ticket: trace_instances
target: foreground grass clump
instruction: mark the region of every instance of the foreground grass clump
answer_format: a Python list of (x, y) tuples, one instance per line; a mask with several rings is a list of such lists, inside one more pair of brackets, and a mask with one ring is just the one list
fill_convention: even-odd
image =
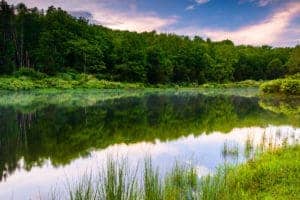
[(300, 199), (300, 146), (299, 146), (275, 150), (264, 154), (255, 160), (252, 160), (245, 164), (228, 170), (225, 180), (226, 184), (222, 185), (222, 186), (218, 193), (218, 197), (222, 199)]
[[(233, 167), (224, 166), (218, 169), (215, 174), (200, 178), (197, 172), (197, 167), (191, 166), (175, 164), (174, 168), (164, 176), (159, 175), (159, 170), (152, 165), (151, 160), (146, 160), (142, 170), (138, 169), (130, 171), (126, 162), (121, 162), (109, 160), (106, 168), (97, 180), (93, 180), (90, 175), (74, 187), (70, 187), (67, 195), (63, 199), (86, 200), (92, 199), (115, 200), (176, 200), (193, 199), (214, 200), (225, 199), (223, 200), (246, 199), (300, 199), (300, 159), (300, 146), (293, 147), (286, 147), (269, 151), (242, 165)], [(59, 197), (53, 195), (52, 199), (62, 199)], [(142, 172), (140, 177), (138, 172)]]
[(270, 81), (263, 83), (260, 87), (261, 92), (265, 94), (274, 94), (293, 95), (300, 95), (300, 78), (297, 76), (293, 77), (289, 77), (284, 79), (278, 79)]

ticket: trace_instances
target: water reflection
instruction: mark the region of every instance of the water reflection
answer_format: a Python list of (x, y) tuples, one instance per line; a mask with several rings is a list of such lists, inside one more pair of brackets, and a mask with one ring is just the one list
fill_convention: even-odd
[[(225, 162), (242, 162), (252, 157), (258, 148), (265, 148), (260, 144), (264, 141), (264, 145), (277, 144), (287, 137), (285, 143), (299, 140), (299, 130), (295, 127), (300, 127), (298, 100), (293, 100), (288, 112), (276, 112), (270, 108), (276, 107), (277, 102), (260, 100), (256, 97), (249, 98), (237, 96), (207, 96), (196, 92), (178, 93), (145, 94), (141, 95), (137, 93), (123, 95), (119, 93), (111, 95), (81, 94), (75, 98), (69, 95), (65, 95), (69, 101), (56, 99), (52, 100), (40, 96), (32, 98), (28, 97), (30, 104), (17, 102), (5, 104), (4, 97), (0, 98), (0, 194), (0, 199), (8, 197), (14, 191), (16, 196), (23, 193), (34, 194), (40, 189), (44, 195), (51, 185), (60, 184), (67, 177), (82, 175), (88, 169), (96, 169), (104, 163), (108, 154), (115, 156), (127, 156), (134, 164), (146, 156), (153, 156), (154, 164), (162, 166), (162, 171), (169, 170), (175, 159), (185, 162), (196, 162), (199, 173), (205, 174), (213, 171), (218, 164)], [(276, 142), (269, 142), (269, 136)]]
[[(153, 143), (149, 142), (141, 142), (133, 144), (114, 144), (103, 150), (94, 150), (90, 152), (89, 156), (72, 161), (70, 164), (63, 167), (56, 167), (52, 165), (50, 160), (46, 160), (42, 166), (33, 166), (30, 172), (23, 169), (24, 159), (21, 159), (18, 164), (21, 168), (0, 185), (0, 198), (4, 197), (13, 194), (16, 199), (21, 199), (22, 195), (31, 196), (38, 194), (46, 197), (53, 186), (59, 188), (66, 188), (66, 180), (73, 181), (91, 171), (96, 174), (100, 171), (102, 166), (106, 166), (107, 157), (118, 158), (127, 158), (130, 165), (133, 168), (144, 160), (145, 157), (151, 157), (154, 165), (159, 167), (162, 174), (171, 170), (176, 159), (182, 163), (192, 163), (197, 169), (198, 175), (204, 175), (214, 172), (217, 166), (225, 162), (230, 163), (238, 163), (243, 162), (247, 159), (244, 153), (249, 136), (253, 139), (251, 144), (254, 150), (259, 148), (261, 144), (268, 145), (271, 140), (277, 145), (283, 145), (285, 140), (290, 144), (298, 142), (300, 138), (300, 129), (296, 129), (287, 126), (277, 127), (271, 126), (266, 128), (252, 127), (254, 128), (238, 128), (233, 130), (227, 134), (217, 132), (207, 135), (194, 136), (194, 135), (185, 136), (173, 141), (164, 142), (157, 140)], [(229, 154), (224, 154), (224, 143), (230, 144), (234, 144), (237, 152), (230, 152), (228, 149)], [(280, 132), (280, 136), (278, 136), (277, 132)], [(262, 140), (265, 136), (265, 141)]]

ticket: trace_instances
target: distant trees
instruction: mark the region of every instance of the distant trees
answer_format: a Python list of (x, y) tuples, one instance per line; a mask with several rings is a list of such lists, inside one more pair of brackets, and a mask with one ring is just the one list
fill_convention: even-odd
[(291, 74), (300, 73), (300, 46), (296, 46), (298, 47), (294, 48), (292, 53), (287, 63), (288, 73)]
[(13, 7), (9, 6), (6, 2), (2, 0), (0, 3), (0, 21), (1, 19), (0, 28), (0, 73), (3, 74), (10, 73), (14, 71), (15, 61), (15, 44), (16, 46), (15, 39), (13, 23), (15, 19), (14, 11)]
[(285, 72), (285, 67), (283, 65), (281, 60), (277, 58), (276, 58), (272, 60), (267, 66), (266, 72), (268, 80), (269, 79), (275, 79), (275, 78), (283, 76)]
[(170, 34), (158, 34), (154, 32), (139, 33), (124, 31), (116, 31), (97, 25), (92, 25), (82, 18), (78, 19), (59, 8), (49, 7), (45, 13), (35, 8), (28, 8), (23, 4), (12, 6), (8, 5), (6, 1), (0, 0), (0, 7), (0, 51), (0, 74), (9, 74), (23, 67), (28, 67), (50, 75), (71, 70), (79, 72), (96, 74), (98, 77), (113, 80), (133, 82), (141, 82), (154, 84), (177, 83), (194, 83), (238, 81), (249, 79), (273, 79), (283, 76), (287, 73), (292, 74), (300, 71), (299, 62), (300, 48), (274, 48), (267, 46), (258, 47), (248, 46), (236, 46), (229, 40), (214, 42), (209, 39), (205, 40), (197, 36), (192, 38)]

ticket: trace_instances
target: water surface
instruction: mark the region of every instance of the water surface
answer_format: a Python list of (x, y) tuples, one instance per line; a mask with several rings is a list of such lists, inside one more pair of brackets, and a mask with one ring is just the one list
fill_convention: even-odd
[(247, 152), (247, 146), (250, 140), (252, 146), (256, 148), (264, 144), (280, 145), (284, 142), (291, 143), (299, 143), (300, 131), (300, 124), (299, 99), (280, 100), (276, 99), (261, 99), (252, 91), (234, 91), (228, 92), (212, 91), (196, 91), (192, 90), (184, 91), (126, 91), (104, 90), (106, 91), (48, 92), (31, 93), (25, 92), (18, 93), (2, 92), (0, 99), (0, 199), (27, 199), (40, 197), (47, 197), (51, 188), (66, 188), (66, 179), (70, 182), (90, 171), (97, 173), (105, 164), (107, 157), (119, 158), (126, 157), (134, 167), (146, 157), (151, 157), (155, 166), (159, 166), (162, 174), (170, 169), (175, 161), (196, 165), (199, 175), (205, 175), (214, 172), (217, 166), (225, 162), (234, 163), (244, 162), (251, 157), (251, 152)]

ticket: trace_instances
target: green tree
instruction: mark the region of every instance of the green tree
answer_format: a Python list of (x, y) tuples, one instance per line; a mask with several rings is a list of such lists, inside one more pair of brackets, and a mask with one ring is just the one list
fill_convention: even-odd
[(148, 63), (147, 74), (148, 82), (152, 84), (162, 83), (168, 83), (173, 70), (171, 61), (164, 55), (162, 49), (154, 46), (155, 47), (149, 47), (147, 50), (147, 65)]
[(12, 6), (8, 5), (6, 1), (2, 0), (1, 2), (0, 0), (0, 74), (8, 74), (14, 71), (15, 67), (15, 33), (13, 29), (13, 26), (15, 18), (14, 13), (14, 9)]
[(267, 72), (267, 78), (269, 79), (273, 79), (283, 76), (285, 71), (285, 68), (282, 63), (280, 59), (276, 58), (277, 59), (274, 59), (268, 64), (266, 74)]
[(67, 48), (66, 52), (67, 66), (71, 66), (73, 69), (87, 73), (99, 74), (103, 73), (106, 69), (105, 63), (103, 61), (103, 54), (101, 50), (101, 47), (96, 43), (90, 44), (87, 40), (83, 39), (78, 39), (76, 40), (71, 40), (66, 44)]
[(249, 79), (271, 79), (280, 77), (287, 73), (292, 74), (299, 72), (299, 46), (295, 48), (273, 48), (269, 46), (235, 46), (233, 42), (229, 40), (214, 42), (209, 39), (205, 40), (197, 36), (192, 39), (185, 36), (152, 32), (139, 33), (126, 31), (118, 31), (90, 23), (84, 18), (75, 18), (62, 9), (51, 6), (45, 13), (37, 8), (29, 8), (22, 3), (15, 6), (8, 5), (6, 1), (0, 0), (0, 7), (0, 51), (0, 74), (9, 74), (21, 67), (30, 67), (51, 75), (68, 70), (96, 74), (98, 78), (104, 78), (112, 80), (149, 83), (153, 84), (162, 83), (194, 83), (238, 81)]
[(298, 45), (293, 51), (289, 59), (287, 64), (288, 72), (289, 74), (293, 74), (298, 73), (300, 72), (300, 46)]

